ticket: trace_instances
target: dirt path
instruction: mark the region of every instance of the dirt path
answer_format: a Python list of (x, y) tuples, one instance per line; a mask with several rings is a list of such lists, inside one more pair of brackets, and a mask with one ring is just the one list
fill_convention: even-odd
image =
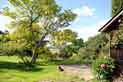
[(93, 76), (90, 66), (84, 65), (62, 65), (64, 69), (64, 73), (70, 75), (68, 74), (78, 76), (80, 78), (86, 81), (88, 81), (94, 78), (93, 77)]
[[(65, 75), (70, 76), (68, 75), (72, 76), (70, 75), (75, 76), (76, 76), (80, 78), (82, 80), (84, 80), (84, 82), (92, 82), (90, 80), (94, 79), (93, 78), (93, 76), (90, 66), (86, 65), (59, 65), (63, 67), (62, 68), (65, 70), (60, 72), (63, 72)], [(41, 82), (53, 82), (55, 81), (46, 80), (44, 81), (38, 81)], [(62, 81), (58, 81), (59, 82), (64, 82)], [(76, 81), (72, 81), (70, 82), (74, 82)], [(57, 82), (57, 81), (56, 81), (56, 82)]]

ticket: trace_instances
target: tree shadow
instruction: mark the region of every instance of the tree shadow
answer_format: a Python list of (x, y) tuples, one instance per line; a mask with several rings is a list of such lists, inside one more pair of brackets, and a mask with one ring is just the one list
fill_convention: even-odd
[(1, 71), (5, 69), (9, 70), (13, 70), (26, 71), (36, 72), (44, 69), (39, 67), (33, 66), (34, 67), (29, 67), (21, 63), (17, 63), (4, 61), (0, 61), (0, 72), (3, 72)]

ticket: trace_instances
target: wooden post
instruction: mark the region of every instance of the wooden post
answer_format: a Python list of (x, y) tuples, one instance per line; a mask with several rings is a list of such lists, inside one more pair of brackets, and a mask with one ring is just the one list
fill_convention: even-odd
[(111, 31), (109, 34), (109, 57), (111, 57)]

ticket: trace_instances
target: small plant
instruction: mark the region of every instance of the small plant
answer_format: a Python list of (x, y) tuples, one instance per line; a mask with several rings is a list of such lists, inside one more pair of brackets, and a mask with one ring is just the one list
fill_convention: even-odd
[(96, 59), (93, 63), (92, 65), (93, 67), (94, 74), (95, 74), (97, 79), (102, 80), (110, 81), (112, 77), (114, 71), (115, 65), (113, 59), (109, 58), (98, 58), (100, 59)]

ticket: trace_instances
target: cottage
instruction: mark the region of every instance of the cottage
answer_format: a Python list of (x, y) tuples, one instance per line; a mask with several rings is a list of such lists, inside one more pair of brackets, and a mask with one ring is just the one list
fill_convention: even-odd
[[(115, 59), (119, 64), (122, 63), (123, 63), (123, 43), (113, 43), (113, 39), (115, 38), (113, 38), (116, 33), (121, 29), (119, 28), (123, 28), (123, 10), (122, 10), (118, 13), (107, 22), (103, 27), (99, 29), (99, 32), (103, 32), (108, 34), (110, 38), (109, 37), (110, 47), (109, 51), (110, 57), (111, 57)], [(114, 46), (111, 46), (112, 45)]]

